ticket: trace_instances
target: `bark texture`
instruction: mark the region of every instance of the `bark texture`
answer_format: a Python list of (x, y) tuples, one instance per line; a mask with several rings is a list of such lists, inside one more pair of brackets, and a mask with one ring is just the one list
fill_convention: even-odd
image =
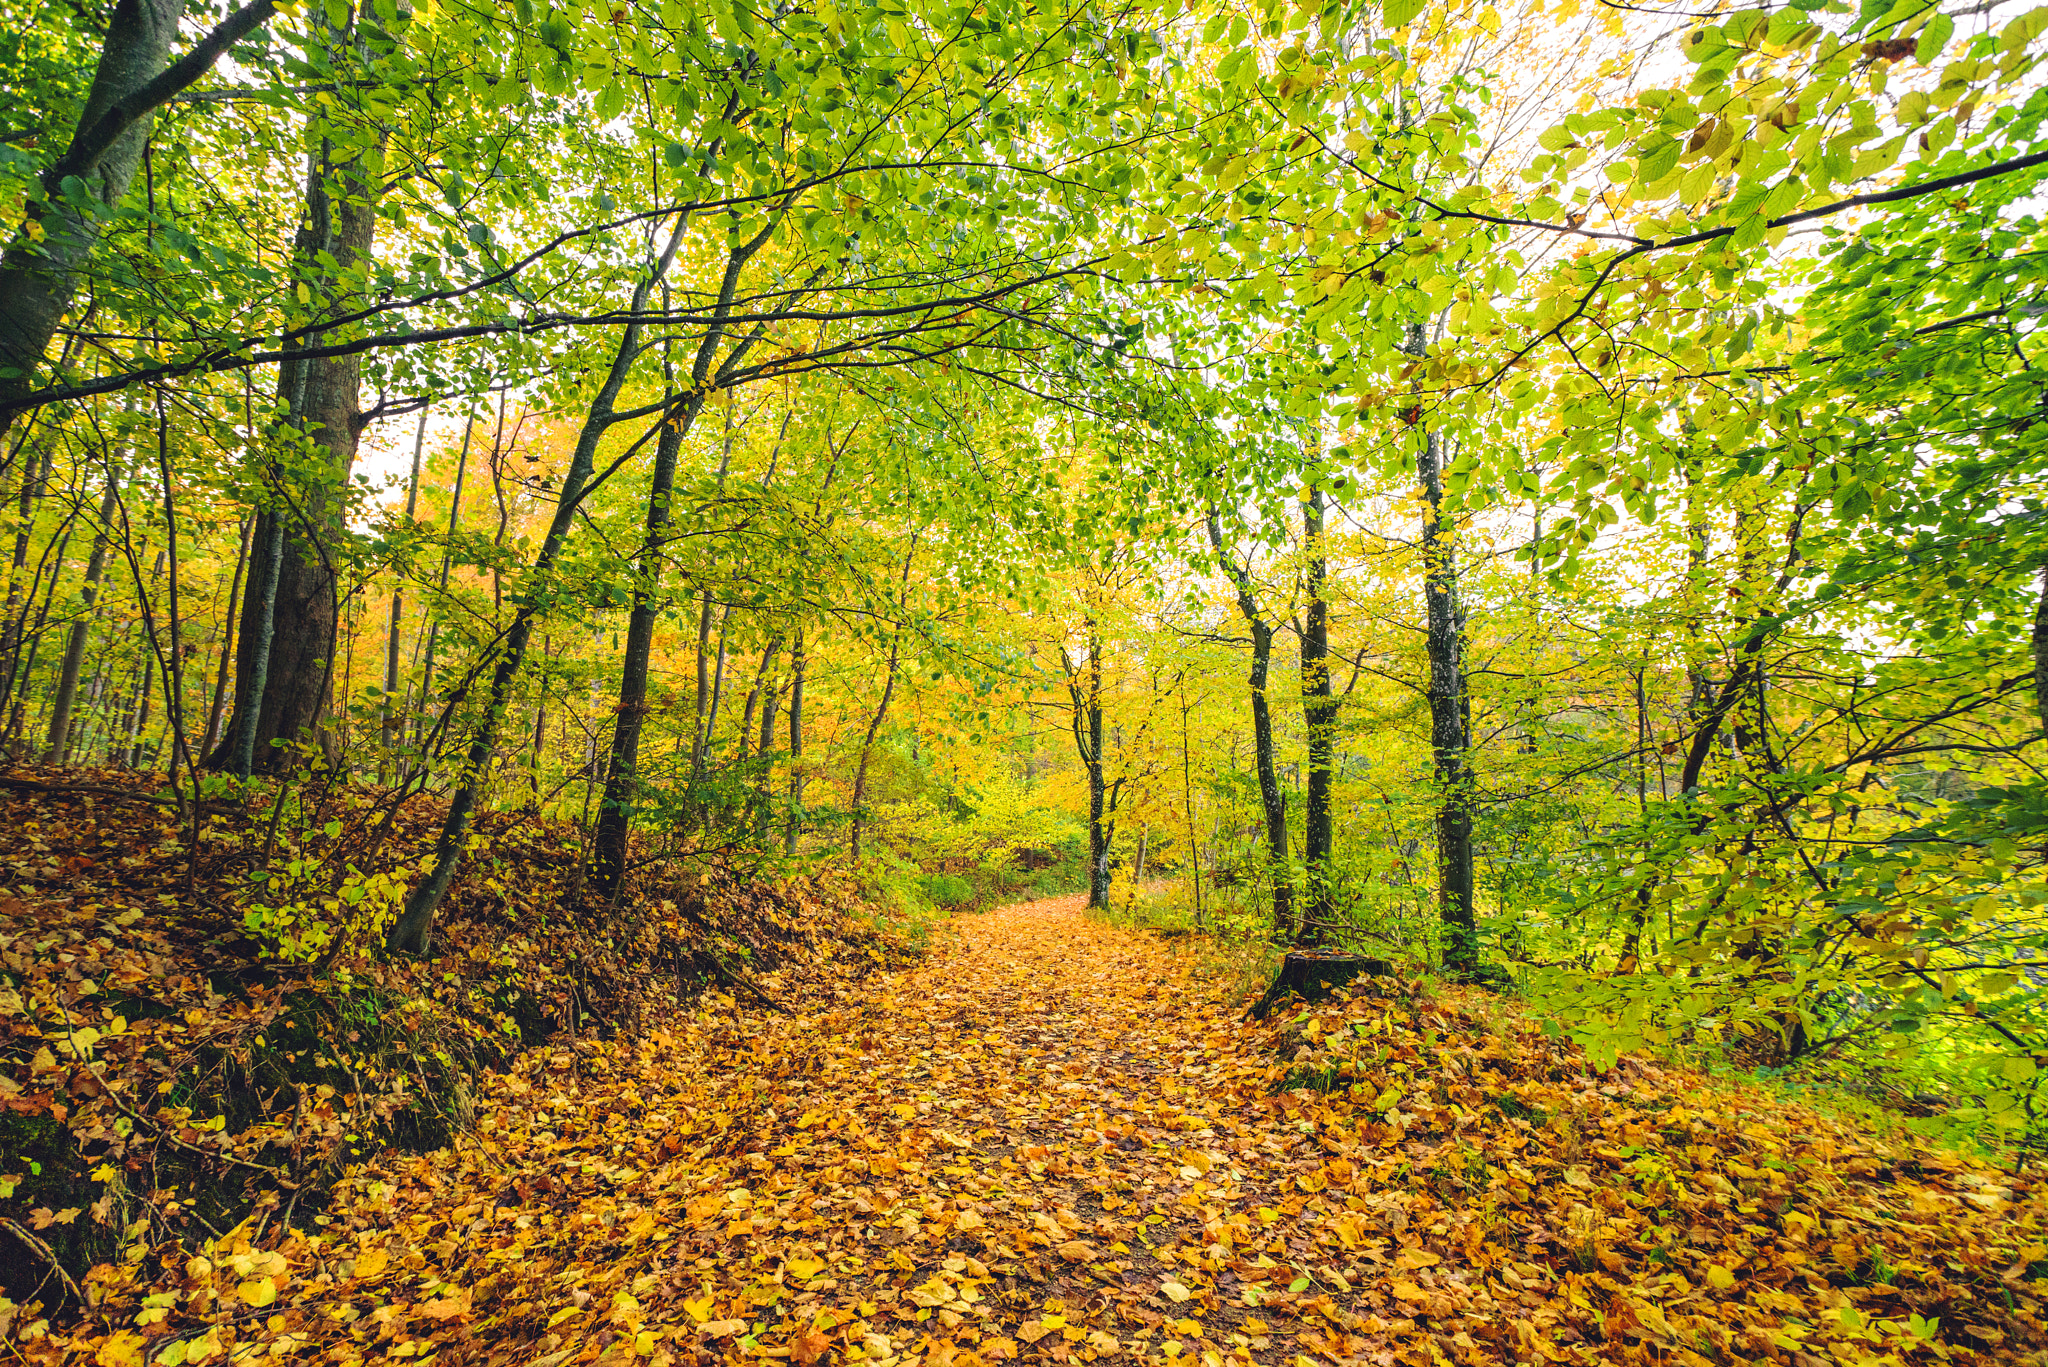
[(1443, 513), (1442, 450), (1437, 434), (1425, 432), (1418, 458), (1418, 474), (1425, 502), (1423, 534), (1427, 628), (1428, 686), (1433, 760), (1439, 798), (1436, 826), (1439, 874), (1439, 914), (1444, 934), (1444, 966), (1454, 975), (1469, 976), (1479, 969), (1479, 953), (1474, 902), (1474, 858), (1472, 820), (1472, 782), (1466, 689), (1464, 624), (1459, 601), (1459, 574), (1455, 528)]
[(1324, 498), (1321, 489), (1313, 489), (1302, 505), (1306, 600), (1300, 652), (1302, 702), (1308, 751), (1306, 780), (1303, 851), (1307, 895), (1296, 943), (1306, 947), (1322, 944), (1335, 920), (1332, 868), (1334, 840), (1331, 796), (1339, 699), (1334, 696), (1330, 674), (1328, 606), (1324, 590), (1327, 568), (1324, 526)]
[[(254, 647), (237, 654), (233, 712), (224, 741), (205, 759), (205, 768), (237, 769), (239, 755), (253, 753), (252, 772), (283, 773), (294, 763), (289, 742), (314, 740), (330, 696), (337, 618), (333, 547), (339, 534), (342, 497), (365, 423), (360, 406), (360, 364), (354, 355), (287, 362), (280, 369), (281, 398), (309, 444), (310, 467), (297, 479), (275, 462), (274, 505), (258, 512), (237, 636)], [(308, 169), (307, 216), (294, 248), (300, 272), (327, 280), (328, 309), (339, 310), (350, 302), (330, 282), (372, 253), (376, 219), (374, 189), (358, 152), (339, 162), (331, 146), (324, 144)], [(250, 749), (251, 708), (259, 697)], [(334, 268), (325, 267), (323, 254), (332, 255)]]
[(1233, 584), (1238, 608), (1252, 636), (1252, 657), (1249, 684), (1256, 769), (1267, 837), (1267, 854), (1272, 892), (1275, 941), (1291, 942), (1296, 932), (1285, 798), (1278, 781), (1268, 690), (1273, 630), (1258, 606), (1248, 568), (1233, 560), (1224, 547), (1219, 518), (1213, 511), (1207, 519), (1207, 532), (1222, 569)]
[[(98, 241), (104, 219), (125, 194), (142, 159), (152, 120), (148, 113), (126, 121), (121, 131), (93, 155), (81, 159), (70, 153), (52, 171), (65, 171), (46, 188), (57, 193), (27, 209), (24, 225), (0, 257), (0, 402), (19, 398), (31, 390), (48, 347), (75, 295), (78, 275)], [(164, 73), (184, 8), (183, 0), (119, 0), (110, 18), (94, 80), (72, 141), (79, 152), (89, 151), (94, 132)], [(76, 174), (84, 192), (75, 197), (63, 195), (60, 181)], [(0, 411), (0, 433), (11, 423), (11, 412)]]
[(648, 707), (646, 700), (653, 634), (660, 615), (659, 585), (662, 554), (668, 531), (675, 470), (683, 436), (681, 425), (672, 421), (664, 425), (658, 439), (632, 607), (628, 625), (605, 786), (593, 842), (592, 887), (602, 895), (611, 896), (624, 884), (632, 806), (639, 795), (639, 749)]
[(1103, 765), (1104, 720), (1101, 699), (1102, 673), (1102, 642), (1098, 624), (1092, 619), (1087, 622), (1088, 653), (1079, 662), (1072, 658), (1061, 648), (1070, 699), (1070, 728), (1086, 778), (1089, 794), (1089, 907), (1108, 908), (1109, 899), (1113, 801)]

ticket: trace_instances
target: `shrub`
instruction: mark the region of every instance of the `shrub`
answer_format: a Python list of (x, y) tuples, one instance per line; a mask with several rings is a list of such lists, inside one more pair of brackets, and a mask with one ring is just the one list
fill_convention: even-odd
[(927, 901), (936, 907), (952, 910), (957, 910), (970, 905), (976, 900), (976, 889), (967, 879), (951, 874), (940, 873), (923, 876), (919, 881), (919, 886)]

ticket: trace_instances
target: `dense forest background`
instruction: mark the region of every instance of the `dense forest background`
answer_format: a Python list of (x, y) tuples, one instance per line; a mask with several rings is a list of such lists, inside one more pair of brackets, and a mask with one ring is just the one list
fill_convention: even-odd
[[(258, 818), (233, 909), (264, 955), (305, 966), (433, 951), (436, 908), (489, 842), (479, 818), (527, 813), (576, 827), (578, 899), (617, 909), (656, 881), (840, 867), (903, 917), (1073, 886), (1111, 910), (1245, 944), (1343, 947), (1514, 991), (1598, 1058), (1662, 1048), (1829, 1085), (2008, 1155), (2044, 1144), (2048, 673), (2043, 82), (2048, 9), (1885, 0), (1687, 8), (1567, 0), (744, 3), (73, 3), (10, 0), (0, 48), (0, 486), (5, 492), (0, 728), (16, 785), (92, 784), (91, 767), (158, 772), (196, 870), (214, 803), (245, 801)], [(377, 843), (398, 810), (433, 814), (433, 849), (399, 859)], [(338, 783), (362, 796), (344, 821), (322, 804)]]

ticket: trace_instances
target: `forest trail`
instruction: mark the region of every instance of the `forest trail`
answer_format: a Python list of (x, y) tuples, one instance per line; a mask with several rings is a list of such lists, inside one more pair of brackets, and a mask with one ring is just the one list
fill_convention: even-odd
[[(378, 1360), (568, 1367), (785, 1359), (804, 1367), (987, 1367), (1002, 1360), (1309, 1367), (1332, 1363), (1923, 1362), (1964, 1350), (1976, 1360), (2034, 1361), (2044, 1340), (2025, 1259), (2045, 1257), (2039, 1196), (2015, 1191), (1993, 1170), (1936, 1152), (1899, 1153), (1809, 1113), (1633, 1063), (1594, 1077), (1579, 1054), (1479, 995), (1357, 997), (1260, 1027), (1156, 937), (1090, 920), (1076, 896), (957, 918), (925, 959), (809, 998), (769, 975), (783, 1011), (713, 997), (612, 1041), (584, 1038), (532, 1052), (478, 1095), (476, 1131), (448, 1151), (387, 1161), (343, 1182), (322, 1233), (263, 1252), (232, 1239), (183, 1267), (168, 1325), (28, 1345), (30, 1361), (93, 1360), (103, 1367), (244, 1359), (266, 1351), (341, 1364)], [(188, 1350), (165, 1355), (161, 1334), (175, 1326)]]

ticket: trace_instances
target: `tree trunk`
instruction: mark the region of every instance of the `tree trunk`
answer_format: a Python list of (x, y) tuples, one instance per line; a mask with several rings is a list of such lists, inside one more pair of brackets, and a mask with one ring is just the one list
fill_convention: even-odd
[[(751, 825), (756, 842), (765, 842), (772, 814), (774, 732), (780, 697), (780, 684), (772, 672), (772, 659), (784, 642), (779, 635), (764, 649), (759, 674), (762, 696), (757, 755), (759, 766)], [(741, 744), (745, 744), (744, 729)]]
[(1322, 490), (1313, 487), (1302, 505), (1306, 600), (1300, 655), (1302, 700), (1307, 746), (1307, 767), (1304, 824), (1304, 860), (1306, 896), (1297, 943), (1307, 948), (1322, 944), (1335, 919), (1331, 869), (1334, 841), (1331, 797), (1338, 701), (1333, 695), (1329, 666), (1328, 606), (1324, 591), (1327, 568)]
[(222, 638), (215, 683), (209, 707), (207, 723), (201, 746), (202, 752), (211, 752), (220, 740), (225, 708), (227, 684), (232, 662), (237, 618), (244, 573), (250, 552), (253, 527), (251, 519), (245, 517), (239, 527), (237, 560), (230, 578), (230, 596), (221, 622)]
[(1270, 987), (1247, 1012), (1247, 1018), (1264, 1020), (1278, 1001), (1291, 994), (1307, 1002), (1322, 1000), (1359, 977), (1392, 977), (1394, 967), (1386, 960), (1327, 950), (1310, 949), (1289, 952)]
[(711, 648), (713, 616), (713, 596), (710, 588), (704, 588), (699, 596), (694, 656), (695, 682), (689, 769), (689, 785), (692, 792), (691, 806), (695, 805), (695, 792), (702, 778), (706, 759), (707, 729), (711, 699)]
[(1188, 842), (1188, 858), (1192, 881), (1194, 923), (1199, 930), (1205, 926), (1202, 897), (1201, 858), (1192, 797), (1191, 764), (1188, 719), (1189, 713), (1184, 673), (1177, 680), (1180, 696), (1180, 710), (1182, 726), (1181, 744), (1183, 763), (1184, 809)]
[[(386, 754), (386, 764), (397, 745), (400, 726), (396, 696), (399, 688), (403, 597), (403, 579), (394, 573), (395, 581), (390, 604), (382, 703), (380, 719), (380, 735)], [(408, 487), (405, 515), (408, 528), (412, 526), (416, 512), (421, 462), (430, 409), (423, 408), (417, 429)]]
[(1111, 836), (1108, 825), (1108, 794), (1102, 757), (1104, 732), (1101, 699), (1102, 645), (1098, 623), (1092, 617), (1087, 621), (1088, 653), (1083, 664), (1078, 666), (1061, 646), (1061, 654), (1070, 700), (1070, 729), (1075, 741), (1077, 755), (1083, 766), (1089, 793), (1089, 908), (1108, 908)]
[[(772, 699), (773, 691), (770, 685), (770, 674), (773, 660), (781, 645), (781, 637), (773, 638), (764, 648), (755, 678), (743, 707), (743, 714), (738, 730), (736, 759), (743, 761), (747, 758), (749, 745), (753, 737), (758, 713), (764, 699)], [(761, 715), (762, 726), (759, 753), (765, 757), (772, 741), (772, 717)]]
[[(7, 732), (5, 749), (10, 759), (19, 760), (26, 748), (24, 741), (30, 685), (77, 517), (75, 506), (62, 523), (50, 563), (49, 583), (41, 592), (34, 625), (28, 635), (28, 649), (22, 668)], [(42, 577), (39, 566), (37, 577)]]
[(109, 531), (118, 506), (119, 489), (128, 448), (118, 444), (109, 451), (106, 483), (99, 506), (98, 519), (82, 586), (80, 614), (68, 631), (58, 686), (46, 739), (45, 763), (62, 764), (68, 761), (76, 693), (92, 623), (98, 616), (98, 591), (103, 577), (110, 543)]
[(591, 887), (609, 898), (622, 886), (626, 868), (631, 811), (639, 790), (638, 757), (647, 705), (646, 696), (653, 633), (660, 615), (659, 585), (676, 466), (683, 435), (680, 423), (665, 423), (658, 439), (632, 606), (630, 614), (604, 792), (594, 833)]
[(529, 766), (529, 810), (538, 813), (542, 797), (542, 770), (546, 739), (546, 694), (548, 667), (551, 657), (551, 644), (549, 638), (543, 636), (540, 677), (537, 683), (532, 749)]
[[(451, 504), (446, 542), (437, 581), (437, 594), (445, 599), (452, 561), (452, 543), (458, 531), (467, 463), (476, 423), (472, 412), (466, 420), (451, 497)], [(434, 665), (440, 618), (438, 602), (426, 632), (420, 669), (422, 702), (416, 738), (424, 743), (429, 710), (424, 703), (432, 693)]]
[[(885, 677), (884, 689), (863, 741), (851, 796), (850, 853), (857, 860), (861, 855), (866, 813), (867, 784), (873, 750), (891, 700), (898, 673), (903, 629), (900, 623), (892, 635)], [(899, 582), (898, 611), (907, 612), (907, 586), (917, 543), (922, 532), (921, 528), (911, 536)]]
[[(154, 116), (146, 113), (73, 171), (86, 190), (78, 204), (51, 183), (46, 198), (30, 198), (23, 227), (0, 257), (0, 402), (21, 398), (33, 389), (49, 343), (72, 302), (78, 275), (92, 253), (103, 224), (124, 195), (141, 161)], [(72, 145), (74, 151), (106, 119), (163, 73), (184, 12), (183, 0), (118, 0), (110, 17), (92, 87), (81, 110)], [(11, 424), (13, 413), (0, 410), (0, 434)], [(75, 158), (69, 155), (51, 169), (58, 171)]]
[[(239, 655), (230, 737), (205, 760), (208, 768), (281, 774), (294, 764), (286, 743), (313, 739), (328, 704), (338, 621), (333, 556), (344, 494), (364, 422), (359, 405), (359, 357), (337, 356), (281, 364), (280, 387), (294, 423), (308, 442), (321, 470), (310, 488), (278, 488), (274, 506), (259, 511), (238, 636), (255, 647)], [(372, 253), (376, 220), (376, 181), (361, 150), (338, 162), (335, 147), (324, 139), (311, 160), (307, 182), (308, 215), (294, 247), (297, 271), (319, 287), (329, 312), (340, 312), (353, 301), (338, 282)]]
[(1705, 668), (1704, 620), (1707, 612), (1709, 541), (1709, 527), (1698, 470), (1698, 462), (1689, 445), (1683, 454), (1685, 486), (1687, 553), (1686, 577), (1687, 595), (1685, 626), (1687, 645), (1686, 673), (1688, 685), (1686, 712), (1689, 729), (1696, 729), (1711, 705), (1713, 689)]
[(2041, 570), (2041, 592), (2038, 600), (2031, 641), (2034, 683), (2036, 691), (2037, 715), (2044, 730), (2048, 732), (2048, 567)]
[(130, 740), (123, 762), (128, 769), (141, 768), (144, 742), (151, 715), (152, 687), (156, 672), (154, 634), (145, 623), (143, 627), (144, 646), (139, 658), (137, 687), (138, 699)]
[(725, 690), (728, 662), (728, 632), (733, 605), (728, 602), (720, 612), (710, 701), (705, 724), (705, 742), (708, 753), (715, 736)]
[(33, 600), (34, 584), (24, 586), (21, 577), (33, 545), (34, 521), (52, 470), (56, 443), (54, 438), (45, 442), (40, 463), (32, 455), (24, 461), (18, 490), (17, 525), (9, 567), (3, 626), (0, 631), (0, 699), (11, 699), (19, 676), (19, 659), (29, 601)]
[(805, 776), (803, 769), (803, 710), (806, 664), (805, 631), (799, 626), (794, 633), (792, 643), (792, 666), (789, 717), (790, 754), (789, 807), (785, 824), (784, 853), (791, 856), (797, 852), (801, 823)]
[(885, 685), (863, 741), (851, 796), (850, 852), (855, 861), (861, 857), (866, 814), (867, 785), (873, 749), (892, 697), (897, 678), (900, 654), (901, 628), (893, 637), (885, 675)]
[[(1463, 624), (1458, 602), (1459, 576), (1454, 528), (1444, 515), (1440, 442), (1435, 431), (1425, 431), (1418, 459), (1418, 473), (1425, 504), (1422, 541), (1427, 618), (1428, 698), (1431, 716), (1431, 740), (1439, 802), (1436, 820), (1439, 878), (1439, 913), (1444, 932), (1443, 965), (1454, 976), (1471, 976), (1480, 967), (1475, 911), (1470, 767)], [(1420, 351), (1420, 327), (1411, 328), (1411, 340)]]
[(168, 648), (163, 657), (166, 719), (176, 764), (189, 766), (191, 756), (185, 731), (180, 588), (181, 575), (176, 508), (169, 445), (169, 418), (161, 390), (157, 395), (157, 439), (162, 506), (166, 527), (167, 600), (167, 626)]
[(106, 485), (99, 507), (99, 516), (85, 572), (79, 617), (69, 629), (47, 735), (45, 763), (62, 764), (68, 759), (74, 703), (92, 623), (96, 617), (98, 592), (104, 573), (109, 545), (108, 529), (114, 516), (122, 463), (119, 453), (110, 457)]
[[(435, 846), (433, 868), (411, 894), (385, 937), (388, 952), (426, 953), (432, 919), (460, 863), (477, 797), (487, 772), (514, 679), (522, 665), (534, 618), (545, 601), (544, 585), (562, 551), (591, 476), (599, 443), (616, 420), (615, 404), (640, 353), (643, 324), (635, 320), (625, 328), (604, 381), (581, 428), (550, 525), (535, 558), (531, 584), (515, 595), (515, 610), (489, 678), (483, 715), (473, 730), (456, 787)], [(673, 229), (663, 252), (634, 290), (629, 310), (636, 315), (646, 308), (651, 292), (672, 263), (689, 219), (683, 214)]]
[(1254, 597), (1248, 569), (1238, 566), (1225, 551), (1218, 517), (1212, 511), (1206, 524), (1211, 544), (1224, 571), (1235, 587), (1238, 607), (1252, 635), (1253, 653), (1249, 679), (1256, 769), (1265, 824), (1274, 921), (1273, 934), (1275, 941), (1291, 942), (1296, 935), (1284, 794), (1278, 782), (1272, 726), (1267, 692), (1273, 632), (1260, 613)]

